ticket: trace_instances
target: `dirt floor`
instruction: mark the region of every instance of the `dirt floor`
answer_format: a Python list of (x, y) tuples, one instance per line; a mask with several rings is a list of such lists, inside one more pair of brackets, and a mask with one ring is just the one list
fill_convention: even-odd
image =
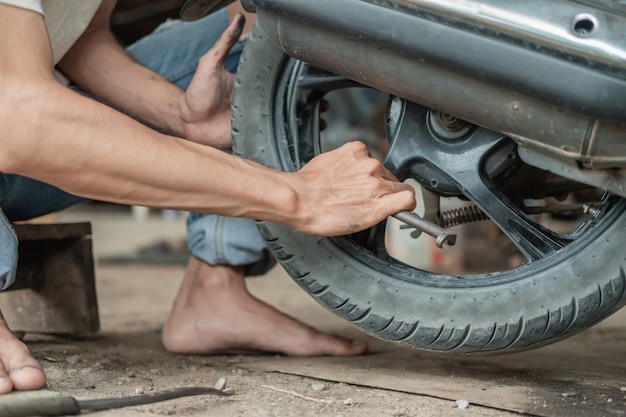
[[(516, 414), (473, 405), (463, 409), (454, 401), (275, 372), (249, 369), (248, 365), (274, 356), (184, 356), (169, 354), (161, 348), (159, 332), (184, 270), (181, 266), (99, 266), (97, 270), (99, 303), (102, 331), (96, 336), (77, 340), (30, 335), (26, 337), (33, 354), (43, 365), (48, 376), (48, 390), (82, 399), (128, 396), (187, 386), (214, 386), (222, 377), (236, 393), (230, 397), (198, 396), (110, 412), (100, 412), (107, 415), (251, 416), (420, 416), (511, 416)], [(344, 324), (308, 299), (279, 268), (267, 276), (249, 281), (254, 293), (295, 316), (330, 331), (343, 329)], [(344, 333), (365, 337), (349, 327)], [(352, 358), (351, 362), (358, 364), (363, 358)], [(48, 391), (36, 395), (49, 395)]]
[[(127, 265), (97, 265), (97, 279), (102, 331), (96, 336), (81, 339), (55, 338), (47, 336), (27, 335), (26, 339), (36, 358), (41, 361), (48, 376), (48, 390), (20, 396), (64, 394), (81, 399), (128, 396), (187, 386), (214, 386), (223, 377), (236, 394), (230, 397), (198, 396), (98, 413), (102, 415), (136, 416), (165, 415), (190, 416), (424, 416), (495, 416), (544, 415), (550, 416), (625, 415), (626, 380), (623, 365), (624, 332), (617, 341), (618, 374), (609, 376), (609, 391), (596, 391), (574, 386), (568, 381), (594, 376), (600, 369), (592, 363), (592, 374), (538, 376), (535, 370), (537, 357), (508, 356), (510, 362), (517, 363), (518, 369), (500, 370), (503, 362), (493, 362), (487, 372), (481, 363), (422, 354), (368, 337), (319, 307), (277, 267), (266, 276), (248, 281), (254, 294), (293, 315), (319, 328), (371, 340), (372, 354), (363, 357), (342, 358), (336, 363), (333, 358), (292, 359), (273, 355), (249, 356), (185, 356), (169, 354), (161, 348), (159, 332), (184, 271), (183, 266)], [(587, 338), (581, 349), (600, 345)], [(588, 336), (607, 333), (601, 328)], [(572, 351), (564, 346), (558, 356)], [(1, 401), (15, 399), (18, 395), (5, 397)], [(554, 356), (542, 358), (554, 363)], [(544, 411), (527, 413), (523, 409)]]
[(131, 396), (190, 386), (213, 387), (223, 378), (235, 394), (228, 397), (206, 395), (182, 398), (153, 404), (99, 412), (94, 415), (135, 416), (175, 415), (180, 416), (352, 416), (437, 417), (443, 416), (486, 417), (540, 416), (544, 417), (609, 416), (626, 416), (626, 308), (602, 323), (570, 339), (530, 352), (492, 357), (456, 357), (419, 351), (372, 338), (320, 307), (277, 266), (266, 276), (249, 279), (248, 284), (253, 294), (302, 321), (329, 332), (368, 340), (371, 347), (369, 355), (349, 358), (291, 358), (274, 355), (189, 356), (169, 354), (160, 345), (160, 331), (184, 273), (184, 261), (178, 252), (155, 261), (148, 251), (141, 251), (143, 263), (136, 263), (137, 248), (148, 247), (167, 235), (170, 245), (179, 245), (184, 237), (184, 219), (143, 218), (124, 212), (98, 211), (97, 207), (88, 207), (87, 212), (69, 213), (59, 218), (64, 221), (92, 220), (96, 266), (96, 279), (101, 331), (96, 335), (80, 338), (57, 337), (27, 334), (25, 338), (35, 357), (42, 363), (48, 376), (48, 387), (42, 391), (1, 396), (0, 403), (42, 396), (70, 395), (80, 400)]

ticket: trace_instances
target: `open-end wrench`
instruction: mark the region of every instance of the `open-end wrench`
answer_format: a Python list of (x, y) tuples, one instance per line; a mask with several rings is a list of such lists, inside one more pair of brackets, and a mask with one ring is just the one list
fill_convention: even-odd
[(429, 235), (436, 238), (437, 247), (442, 248), (444, 243), (448, 244), (449, 246), (453, 246), (456, 242), (456, 234), (451, 234), (445, 229), (439, 226), (434, 223), (424, 219), (415, 213), (407, 211), (402, 211), (392, 216), (396, 219)]

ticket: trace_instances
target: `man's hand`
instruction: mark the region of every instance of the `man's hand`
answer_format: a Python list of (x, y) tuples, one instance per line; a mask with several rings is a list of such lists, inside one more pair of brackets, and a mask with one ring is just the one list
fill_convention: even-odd
[(180, 103), (180, 111), (184, 126), (184, 135), (188, 140), (223, 149), (229, 149), (231, 145), (231, 106), (234, 80), (235, 76), (227, 71), (224, 67), (224, 63), (229, 51), (239, 38), (245, 23), (245, 18), (239, 13), (212, 48), (200, 59), (197, 70)]
[(299, 203), (296, 215), (290, 225), (301, 232), (326, 236), (347, 234), (365, 229), (402, 210), (413, 210), (415, 206), (415, 191), (410, 185), (402, 183), (376, 159), (370, 157), (367, 147), (362, 142), (350, 142), (336, 150), (322, 154), (313, 159), (299, 171), (293, 174), (298, 178)]

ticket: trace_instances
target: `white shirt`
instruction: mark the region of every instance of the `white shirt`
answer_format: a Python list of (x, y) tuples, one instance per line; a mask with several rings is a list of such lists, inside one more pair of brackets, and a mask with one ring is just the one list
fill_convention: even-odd
[(0, 2), (35, 11), (43, 15), (49, 36), (53, 53), (54, 63), (57, 64), (85, 30), (100, 5), (102, 0), (0, 0)]

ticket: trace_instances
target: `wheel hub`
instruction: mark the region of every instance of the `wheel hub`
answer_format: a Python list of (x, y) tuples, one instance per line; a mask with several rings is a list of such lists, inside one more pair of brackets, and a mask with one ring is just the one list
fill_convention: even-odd
[(396, 174), (401, 181), (412, 177), (424, 187), (441, 195), (456, 196), (463, 195), (462, 188), (451, 174), (459, 168), (459, 163), (465, 170), (483, 163), (486, 176), (493, 182), (514, 168), (516, 160), (513, 143), (501, 135), (478, 127), (454, 116), (414, 104), (397, 97), (391, 97), (387, 108), (386, 127), (387, 137), (390, 143), (390, 151), (385, 162), (386, 167)]

